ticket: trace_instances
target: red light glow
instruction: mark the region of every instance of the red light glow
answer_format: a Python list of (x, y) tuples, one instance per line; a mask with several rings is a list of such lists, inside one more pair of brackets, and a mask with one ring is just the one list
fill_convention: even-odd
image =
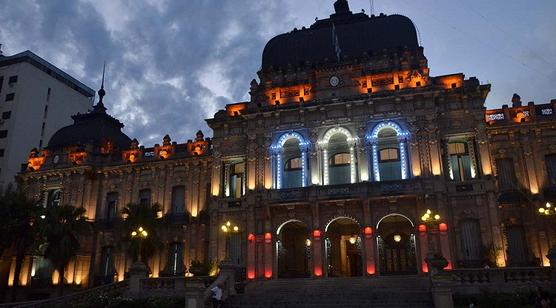
[(439, 226), (439, 231), (442, 232), (447, 232), (448, 228), (447, 224), (445, 223), (440, 223)]
[(427, 229), (426, 225), (422, 224), (418, 226), (418, 231), (422, 233), (426, 232), (427, 230)]
[(315, 239), (319, 239), (321, 236), (321, 231), (317, 229), (318, 230), (314, 230), (313, 232), (313, 236)]

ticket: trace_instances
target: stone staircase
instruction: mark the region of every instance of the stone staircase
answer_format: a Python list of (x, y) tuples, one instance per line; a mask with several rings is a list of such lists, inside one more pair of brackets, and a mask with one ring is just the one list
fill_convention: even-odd
[(272, 307), (277, 308), (308, 307), (325, 307), (375, 307), (379, 308), (406, 307), (434, 307), (429, 287), (429, 280), (425, 277), (409, 276), (384, 277), (368, 278), (364, 277), (346, 278), (302, 279), (281, 279), (266, 281), (258, 281), (250, 282), (246, 287), (244, 294), (239, 294), (228, 299), (225, 306), (231, 308), (245, 308)]

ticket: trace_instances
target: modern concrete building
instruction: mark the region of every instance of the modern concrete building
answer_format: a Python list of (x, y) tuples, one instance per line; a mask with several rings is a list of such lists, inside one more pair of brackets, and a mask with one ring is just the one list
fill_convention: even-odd
[(16, 173), (21, 171), (21, 164), (26, 161), (30, 148), (42, 149), (57, 130), (71, 123), (71, 116), (78, 113), (85, 113), (91, 108), (94, 96), (94, 91), (69, 75), (30, 51), (26, 51), (10, 56), (0, 55), (0, 111), (1, 115), (0, 126), (0, 187), (4, 187), (8, 184), (14, 182)]
[[(163, 207), (159, 217), (165, 221), (160, 248), (147, 262), (152, 276), (183, 275), (193, 260), (220, 261), (227, 257), (246, 269), (247, 279), (405, 275), (421, 275), (429, 270), (424, 258), (431, 253), (441, 254), (449, 261), (447, 269), (528, 266), (548, 266), (547, 250), (555, 240), (554, 225), (545, 219), (554, 213), (556, 174), (556, 103), (522, 105), (516, 95), (512, 107), (486, 111), (485, 100), (491, 87), (461, 73), (432, 77), (413, 22), (405, 16), (372, 16), (351, 12), (346, 0), (337, 0), (334, 14), (305, 28), (280, 35), (270, 40), (264, 50), (259, 78), (250, 82), (251, 101), (229, 104), (207, 121), (215, 136), (211, 140), (198, 133), (195, 140), (177, 143), (166, 137), (161, 145), (142, 147), (119, 131), (123, 125), (108, 115), (101, 100), (89, 114), (74, 117), (75, 123), (52, 136), (46, 151), (30, 153), (28, 170), (19, 175), (21, 185), (31, 197), (47, 196), (47, 207), (65, 203), (83, 207), (96, 232), (83, 240), (82, 250), (66, 272), (65, 283), (83, 285), (124, 278), (133, 262), (112, 222), (124, 218), (120, 210), (128, 203), (158, 203)], [(19, 279), (24, 284), (52, 277), (52, 272), (39, 256), (29, 256)], [(230, 236), (222, 230), (236, 231)]]

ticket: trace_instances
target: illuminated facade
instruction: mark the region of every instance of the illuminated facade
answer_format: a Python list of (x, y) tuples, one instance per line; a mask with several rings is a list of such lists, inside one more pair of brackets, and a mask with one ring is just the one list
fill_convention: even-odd
[[(169, 220), (162, 249), (148, 263), (153, 275), (180, 274), (192, 260), (223, 260), (226, 255), (226, 239), (219, 226), (231, 220), (240, 230), (229, 237), (230, 260), (246, 268), (248, 279), (262, 278), (418, 274), (428, 270), (423, 258), (434, 251), (449, 260), (449, 268), (490, 266), (547, 265), (546, 253), (555, 238), (551, 224), (537, 209), (556, 198), (556, 122), (553, 114), (556, 103), (523, 106), (516, 95), (512, 107), (486, 111), (484, 104), (491, 87), (461, 74), (431, 76), (412, 21), (400, 15), (369, 17), (363, 13), (351, 14), (346, 0), (337, 0), (334, 14), (310, 26), (274, 37), (265, 47), (259, 81), (251, 81), (250, 101), (228, 105), (207, 122), (214, 132), (212, 140), (198, 134), (196, 139), (184, 144), (171, 143), (170, 137), (152, 148), (145, 148), (121, 133), (121, 124), (106, 114), (101, 101), (90, 114), (75, 117), (76, 121), (105, 121), (113, 133), (92, 138), (96, 143), (72, 141), (69, 134), (61, 137), (62, 145), (29, 155), (29, 171), (20, 174), (20, 182), (32, 196), (45, 196), (47, 204), (69, 203), (84, 206), (98, 230), (74, 267), (83, 268), (89, 278), (114, 275), (121, 280), (131, 263), (117, 243), (110, 221), (118, 217), (120, 208), (128, 202), (159, 202), (163, 207), (162, 217)], [(440, 215), (431, 222), (422, 221), (427, 211)], [(189, 213), (193, 218), (189, 221), (179, 220)], [(180, 270), (168, 265), (180, 263)]]

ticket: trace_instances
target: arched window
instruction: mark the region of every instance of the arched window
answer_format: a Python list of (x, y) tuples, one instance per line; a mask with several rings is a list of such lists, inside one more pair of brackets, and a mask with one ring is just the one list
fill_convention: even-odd
[(308, 144), (300, 134), (295, 132), (290, 132), (282, 135), (272, 147), (273, 155), (273, 168), (274, 186), (276, 189), (287, 188), (303, 187), (307, 185), (308, 166), (307, 155)]
[(355, 140), (347, 129), (340, 127), (336, 127), (327, 131), (320, 143), (323, 148), (323, 165), (324, 185), (331, 185), (353, 183), (357, 182), (357, 174), (356, 170), (357, 163), (355, 153)]
[(408, 133), (404, 130), (396, 123), (392, 121), (386, 121), (375, 125), (372, 131), (367, 137), (368, 141), (372, 144), (372, 168), (375, 181), (383, 181), (402, 180), (408, 178), (408, 160), (406, 152)]

